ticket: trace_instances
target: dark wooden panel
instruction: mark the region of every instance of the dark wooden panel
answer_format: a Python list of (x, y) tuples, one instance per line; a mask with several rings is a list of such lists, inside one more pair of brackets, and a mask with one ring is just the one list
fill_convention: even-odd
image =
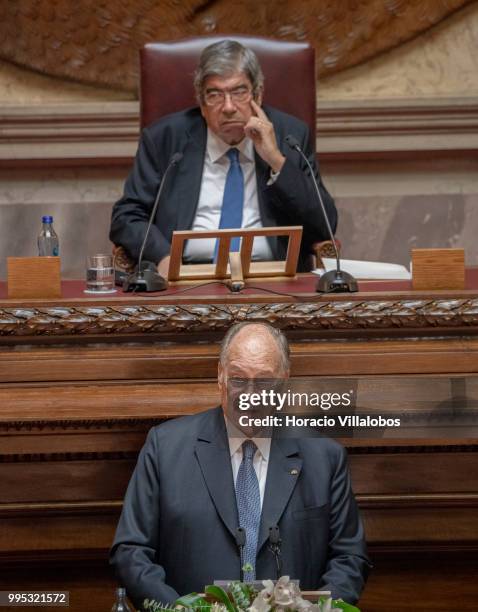
[[(110, 611), (115, 599), (116, 580), (108, 566), (106, 556), (101, 559), (92, 559), (88, 561), (64, 562), (51, 562), (45, 561), (16, 564), (12, 563), (2, 566), (0, 574), (0, 590), (48, 590), (52, 591), (67, 590), (70, 594), (70, 605), (68, 609), (71, 612), (105, 612)], [(56, 612), (62, 608), (54, 607), (42, 607), (41, 610)], [(19, 607), (4, 607), (2, 611), (18, 612)]]
[(363, 510), (363, 516), (368, 543), (378, 545), (399, 551), (401, 548), (410, 551), (435, 549), (439, 545), (451, 550), (462, 546), (472, 548), (478, 551), (478, 530), (476, 518), (478, 514), (478, 502), (475, 498), (469, 507), (442, 507), (434, 508), (427, 504), (422, 508), (409, 508), (400, 503), (400, 507), (387, 509), (370, 507)]
[(457, 609), (464, 612), (475, 612), (478, 598), (478, 583), (476, 579), (478, 568), (476, 552), (461, 551), (456, 553), (435, 551), (431, 553), (424, 551), (411, 554), (401, 554), (397, 552), (386, 554), (372, 550), (371, 555), (374, 566), (359, 605), (363, 612), (437, 612), (451, 612)]
[(5, 560), (12, 559), (27, 559), (37, 557), (54, 558), (81, 559), (84, 554), (90, 554), (92, 550), (96, 555), (100, 554), (105, 556), (111, 545), (117, 520), (120, 515), (86, 514), (81, 515), (63, 516), (42, 516), (1, 519), (6, 528), (0, 531), (0, 556)]
[[(0, 511), (4, 528), (0, 537), (0, 561), (13, 558), (26, 560), (40, 556), (47, 558), (80, 558), (85, 554), (102, 555), (111, 544), (120, 509), (120, 502), (105, 501), (103, 505), (62, 503), (38, 504), (36, 509), (23, 504), (4, 506)], [(478, 501), (475, 496), (466, 507), (464, 498), (455, 505), (433, 508), (431, 500), (422, 507), (407, 507), (399, 502), (398, 507), (381, 508), (379, 499), (376, 507), (368, 501), (362, 511), (368, 543), (390, 553), (405, 550), (412, 554), (417, 551), (440, 550), (472, 549), (478, 552), (478, 532), (476, 522), (478, 510)]]
[[(355, 493), (359, 495), (377, 495), (381, 494), (410, 495), (417, 493), (456, 493), (473, 492), (478, 493), (478, 462), (476, 452), (421, 452), (408, 453), (352, 454), (349, 458), (353, 480)], [(369, 447), (373, 449), (373, 442)]]
[[(27, 471), (22, 463), (0, 464), (0, 478), (4, 484), (0, 515), (8, 529), (0, 543), (2, 551), (37, 550), (42, 538), (36, 529), (42, 524), (41, 534), (48, 533), (47, 550), (63, 550), (63, 542), (69, 539), (72, 549), (85, 548), (81, 527), (93, 519), (96, 529), (100, 528), (99, 516), (105, 532), (92, 543), (87, 543), (86, 548), (101, 548), (108, 545), (135, 460), (92, 460), (88, 461), (53, 461), (31, 462)], [(429, 465), (436, 464), (443, 471), (445, 484), (433, 477), (430, 482), (418, 473), (414, 476), (416, 493), (412, 494), (399, 477), (416, 459), (400, 452), (392, 463), (396, 469), (396, 475), (381, 480), (379, 484), (370, 485), (369, 474), (374, 471), (374, 453), (364, 458), (371, 468), (356, 472), (354, 464), (355, 456), (351, 457), (353, 485), (363, 512), (368, 541), (383, 547), (432, 547), (438, 544), (450, 547), (457, 545), (473, 546), (478, 549), (478, 493), (474, 481), (467, 482), (463, 477), (463, 492), (458, 482), (455, 493), (440, 493), (453, 479), (454, 475), (474, 469), (474, 453), (443, 453), (443, 459), (435, 453), (427, 456)], [(364, 492), (374, 488), (378, 491), (374, 494)], [(422, 465), (427, 464), (424, 457), (419, 457)], [(456, 468), (453, 460), (456, 454)], [(464, 461), (469, 454), (470, 461)]]
[[(141, 380), (170, 378), (172, 373), (180, 371), (182, 379), (191, 377), (216, 376), (217, 368), (218, 345), (195, 344), (191, 343), (177, 346), (157, 342), (143, 346), (110, 344), (106, 343), (99, 349), (98, 345), (74, 346), (67, 348), (28, 346), (28, 352), (13, 354), (11, 347), (0, 347), (0, 382), (48, 382), (69, 380), (73, 381), (120, 380), (128, 379)], [(181, 369), (186, 362), (189, 366), (186, 370)]]
[[(478, 592), (476, 553), (463, 551), (455, 553), (445, 552), (416, 552), (412, 555), (396, 553), (382, 553), (371, 549), (371, 555), (374, 567), (359, 605), (363, 612), (452, 612), (458, 604), (460, 612), (475, 612)], [(32, 590), (37, 589), (70, 590), (70, 611), (75, 612), (103, 612), (110, 609), (114, 600), (115, 581), (108, 567), (106, 557), (98, 559), (55, 562), (42, 561), (2, 565), (0, 576), (0, 589)], [(56, 608), (41, 608), (53, 612)], [(16, 608), (4, 608), (13, 612)]]
[[(84, 346), (73, 345), (69, 348), (25, 346), (22, 350), (12, 351), (11, 347), (0, 347), (0, 383), (48, 383), (68, 381), (96, 381), (105, 382), (130, 380), (143, 381), (169, 379), (183, 380), (208, 378), (215, 379), (217, 372), (218, 344), (186, 342), (164, 344), (154, 342), (141, 346), (126, 344), (105, 343), (99, 348), (97, 344)], [(445, 339), (441, 338), (390, 340), (339, 340), (291, 341), (292, 365), (292, 376), (313, 376), (395, 374), (433, 374), (470, 372), (478, 372), (478, 339), (470, 337), (451, 337)]]
[(141, 383), (68, 384), (35, 385), (8, 387), (0, 387), (0, 422), (17, 421), (78, 420), (87, 419), (93, 421), (107, 418), (113, 425), (116, 420), (129, 419), (159, 418), (163, 416), (179, 416), (207, 409), (219, 404), (217, 381), (193, 382), (176, 380), (169, 383)]
[(3, 504), (25, 502), (31, 503), (59, 501), (107, 500), (122, 499), (136, 460), (102, 460), (100, 456), (81, 461), (65, 458), (60, 461), (35, 461), (33, 457), (28, 461), (9, 463), (0, 463), (0, 481), (2, 485), (0, 512)]
[(58, 433), (58, 427), (38, 426), (33, 426), (29, 429), (24, 428), (17, 434), (13, 428), (0, 434), (0, 446), (2, 455), (7, 459), (14, 455), (28, 456), (49, 453), (74, 455), (80, 453), (113, 453), (118, 452), (118, 441), (121, 440), (121, 452), (137, 452), (143, 444), (149, 425), (146, 421), (143, 426), (130, 430), (113, 426), (95, 430), (92, 426), (86, 430), (78, 424), (68, 429), (64, 426), (61, 437)]

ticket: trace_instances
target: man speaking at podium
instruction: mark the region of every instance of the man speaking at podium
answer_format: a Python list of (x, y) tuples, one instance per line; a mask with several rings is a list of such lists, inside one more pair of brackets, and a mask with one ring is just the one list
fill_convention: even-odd
[[(140, 606), (146, 598), (168, 603), (189, 592), (200, 592), (215, 580), (231, 580), (240, 578), (241, 559), (251, 566), (245, 575), (246, 580), (276, 578), (276, 559), (270, 548), (270, 528), (280, 530), (282, 574), (299, 580), (302, 590), (330, 590), (333, 596), (354, 604), (359, 598), (370, 567), (366, 552), (363, 528), (351, 487), (345, 451), (338, 443), (326, 438), (261, 438), (247, 432), (242, 437), (236, 436), (237, 429), (226, 427), (229, 386), (230, 379), (283, 379), (289, 375), (289, 351), (286, 338), (280, 331), (261, 323), (240, 323), (229, 330), (222, 343), (218, 372), (222, 407), (166, 422), (152, 429), (140, 454), (126, 494), (110, 557), (119, 579), (135, 605)], [(245, 529), (245, 541), (238, 541), (238, 527)]]
[[(161, 275), (167, 275), (172, 234), (175, 230), (205, 230), (296, 225), (302, 225), (304, 229), (298, 268), (300, 272), (309, 269), (308, 259), (313, 243), (330, 239), (313, 184), (300, 155), (286, 144), (285, 139), (290, 134), (297, 140), (313, 166), (333, 231), (336, 227), (337, 213), (333, 200), (320, 180), (307, 126), (300, 120), (273, 108), (262, 106), (264, 79), (257, 57), (253, 51), (232, 40), (225, 40), (209, 46), (202, 52), (194, 81), (199, 106), (165, 117), (143, 130), (133, 169), (126, 181), (123, 196), (113, 207), (110, 238), (114, 244), (122, 246), (132, 259), (137, 260), (160, 181), (172, 157), (179, 152), (183, 157), (167, 177), (158, 210), (144, 252), (144, 259), (155, 262)], [(285, 259), (286, 243), (277, 237), (258, 238), (254, 241), (253, 260)], [(188, 241), (184, 255), (185, 261), (203, 263), (213, 261), (215, 240)], [(233, 242), (231, 250), (238, 250), (238, 245)], [(283, 86), (287, 88), (287, 74)]]

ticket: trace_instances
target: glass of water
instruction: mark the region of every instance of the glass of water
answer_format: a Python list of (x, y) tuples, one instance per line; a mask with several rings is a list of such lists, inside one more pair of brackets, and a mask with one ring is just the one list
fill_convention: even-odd
[(98, 294), (116, 293), (114, 285), (114, 259), (112, 255), (102, 254), (87, 256), (86, 285), (85, 293)]

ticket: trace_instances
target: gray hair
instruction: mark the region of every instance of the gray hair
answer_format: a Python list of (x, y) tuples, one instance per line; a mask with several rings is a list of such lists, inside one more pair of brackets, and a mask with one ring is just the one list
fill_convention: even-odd
[(245, 328), (251, 325), (259, 326), (265, 329), (276, 343), (280, 356), (281, 365), (284, 372), (288, 371), (290, 367), (290, 351), (288, 341), (286, 337), (282, 331), (272, 326), (267, 323), (261, 322), (245, 321), (234, 325), (228, 330), (223, 339), (221, 344), (219, 358), (220, 363), (224, 367), (226, 363), (226, 359), (228, 350), (232, 341), (237, 334)]
[(198, 102), (202, 101), (204, 81), (211, 76), (227, 77), (237, 72), (243, 72), (248, 78), (252, 85), (253, 95), (255, 96), (263, 89), (264, 81), (264, 77), (256, 54), (249, 48), (244, 46), (237, 41), (226, 39), (210, 45), (205, 48), (202, 52), (199, 59), (199, 63), (194, 75), (194, 85)]

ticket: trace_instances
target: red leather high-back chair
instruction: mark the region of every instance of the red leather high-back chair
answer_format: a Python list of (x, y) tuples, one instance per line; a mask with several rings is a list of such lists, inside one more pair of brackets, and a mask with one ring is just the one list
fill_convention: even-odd
[(145, 44), (140, 53), (140, 113), (141, 127), (145, 127), (162, 116), (197, 105), (193, 84), (193, 77), (201, 51), (210, 44), (228, 38), (235, 40), (252, 49), (256, 54), (263, 70), (265, 81), (264, 103), (302, 119), (309, 127), (313, 146), (315, 147), (316, 123), (316, 86), (314, 49), (307, 43), (279, 41), (265, 38), (231, 35), (197, 37), (176, 41)]

